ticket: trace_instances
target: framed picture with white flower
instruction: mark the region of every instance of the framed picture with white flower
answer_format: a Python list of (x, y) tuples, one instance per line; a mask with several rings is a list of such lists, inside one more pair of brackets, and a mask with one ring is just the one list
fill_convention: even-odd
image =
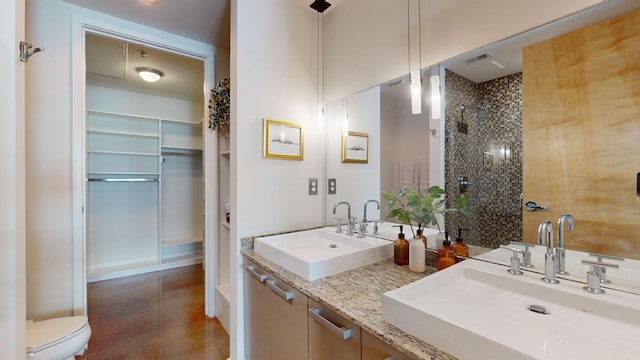
[(303, 130), (303, 126), (297, 124), (264, 118), (263, 123), (263, 158), (281, 159), (288, 160), (303, 160), (304, 141)]
[(368, 163), (368, 134), (366, 133), (355, 132), (349, 131), (348, 134), (343, 136), (342, 141), (342, 163)]

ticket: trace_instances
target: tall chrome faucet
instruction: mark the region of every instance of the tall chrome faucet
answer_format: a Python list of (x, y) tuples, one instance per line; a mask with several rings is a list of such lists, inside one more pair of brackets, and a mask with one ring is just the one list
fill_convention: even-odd
[(558, 236), (557, 245), (555, 250), (556, 260), (555, 259), (556, 268), (555, 272), (559, 275), (569, 275), (565, 268), (565, 259), (564, 236), (564, 225), (565, 221), (567, 222), (569, 231), (573, 231), (574, 227), (574, 220), (572, 216), (568, 214), (564, 214), (559, 217), (558, 222)]
[(333, 214), (336, 214), (336, 208), (340, 205), (346, 205), (347, 207), (347, 231), (346, 235), (352, 235), (352, 225), (351, 212), (350, 205), (347, 201), (342, 201), (337, 203), (333, 206)]
[(375, 203), (377, 207), (378, 211), (380, 208), (380, 204), (378, 200), (367, 200), (364, 205), (363, 219), (363, 223), (366, 223), (367, 221), (367, 207), (369, 203)]
[(545, 245), (546, 242), (547, 250), (545, 256), (545, 276), (541, 279), (547, 283), (556, 284), (560, 282), (555, 278), (555, 256), (553, 253), (553, 234), (552, 225), (551, 221), (544, 221), (539, 224), (538, 231), (538, 245)]

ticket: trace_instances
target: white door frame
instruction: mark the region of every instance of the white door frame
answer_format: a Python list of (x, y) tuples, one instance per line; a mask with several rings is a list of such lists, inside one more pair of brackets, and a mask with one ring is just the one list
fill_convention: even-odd
[[(71, 80), (72, 96), (70, 105), (72, 116), (72, 147), (73, 167), (72, 171), (73, 237), (73, 314), (78, 315), (87, 315), (87, 280), (85, 207), (86, 203), (85, 158), (85, 120), (86, 108), (85, 33), (92, 33), (136, 43), (163, 51), (193, 58), (204, 62), (204, 76), (203, 97), (205, 97), (203, 115), (207, 111), (209, 91), (214, 84), (214, 58), (215, 50), (213, 46), (106, 15), (98, 14), (94, 18), (75, 14), (72, 17), (71, 54)], [(214, 245), (215, 223), (217, 208), (209, 204), (216, 204), (217, 186), (215, 178), (205, 177), (206, 213), (203, 261), (205, 265), (205, 314), (210, 317), (215, 316), (215, 277), (217, 266), (216, 246)], [(211, 166), (217, 169), (217, 140), (213, 134), (205, 132), (203, 155), (207, 167)]]
[(25, 69), (28, 64), (18, 61), (19, 41), (28, 41), (25, 37), (25, 0), (8, 1), (2, 0), (0, 6), (0, 69), (3, 75), (0, 85), (0, 161), (3, 169), (0, 173), (0, 225), (0, 249), (2, 249), (2, 259), (0, 263), (0, 289), (2, 300), (0, 311), (0, 351), (4, 359), (24, 359), (26, 355), (26, 252), (25, 153)]

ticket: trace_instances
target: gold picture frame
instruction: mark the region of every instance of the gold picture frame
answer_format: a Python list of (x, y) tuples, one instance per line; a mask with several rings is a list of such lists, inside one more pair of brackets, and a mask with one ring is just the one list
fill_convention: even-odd
[(342, 137), (342, 163), (368, 163), (368, 133), (362, 133), (349, 131), (348, 134)]
[(294, 160), (303, 161), (304, 141), (303, 126), (298, 124), (270, 119), (263, 119), (263, 158), (290, 160)]

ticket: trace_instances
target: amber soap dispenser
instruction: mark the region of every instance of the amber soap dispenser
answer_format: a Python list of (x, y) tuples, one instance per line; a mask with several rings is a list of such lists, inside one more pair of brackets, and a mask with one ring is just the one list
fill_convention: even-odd
[(469, 255), (469, 250), (468, 246), (464, 243), (464, 241), (462, 237), (462, 231), (468, 231), (468, 229), (458, 228), (458, 235), (454, 244), (452, 244), (452, 247), (457, 255), (459, 256), (468, 257)]
[(394, 243), (394, 263), (397, 265), (409, 265), (409, 242), (405, 239), (405, 235), (403, 232), (403, 225), (394, 225), (394, 227), (399, 227), (400, 231), (397, 239)]
[(440, 270), (444, 269), (455, 264), (456, 260), (456, 254), (451, 246), (451, 242), (449, 239), (449, 234), (445, 230), (445, 240), (443, 241), (443, 245), (438, 251), (437, 269)]
[(418, 228), (414, 237), (414, 239), (416, 239), (418, 238), (422, 240), (424, 244), (425, 248), (427, 248), (427, 240), (426, 236), (423, 235), (423, 228), (421, 228), (421, 224), (418, 224)]

